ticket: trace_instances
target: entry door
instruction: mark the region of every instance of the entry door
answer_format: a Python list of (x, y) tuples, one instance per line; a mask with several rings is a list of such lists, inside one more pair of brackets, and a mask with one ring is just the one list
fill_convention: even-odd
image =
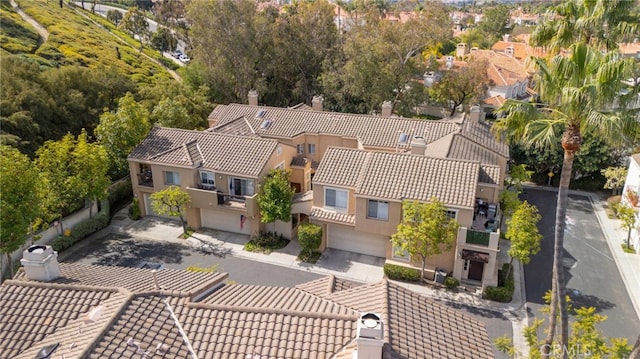
[(483, 276), (484, 264), (483, 262), (470, 261), (469, 271), (468, 274), (468, 278), (469, 280), (482, 281)]

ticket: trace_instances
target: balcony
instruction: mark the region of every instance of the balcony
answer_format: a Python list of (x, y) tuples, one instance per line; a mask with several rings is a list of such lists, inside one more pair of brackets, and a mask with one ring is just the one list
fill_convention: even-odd
[(154, 187), (152, 174), (149, 172), (145, 172), (147, 173), (141, 173), (137, 175), (138, 181), (138, 186), (153, 187), (153, 185)]
[(186, 190), (192, 197), (191, 206), (199, 208), (210, 208), (215, 207), (241, 211), (253, 216), (257, 215), (258, 212), (256, 200), (257, 194), (250, 196), (236, 196), (223, 193), (210, 187), (200, 188), (202, 186), (198, 185), (195, 187), (187, 187)]
[(210, 191), (214, 191), (216, 190), (216, 186), (212, 184), (200, 183), (198, 183), (197, 186), (198, 190), (199, 189)]
[(491, 232), (483, 232), (472, 230), (468, 230), (466, 234), (466, 238), (465, 243), (488, 247), (490, 243), (490, 238)]

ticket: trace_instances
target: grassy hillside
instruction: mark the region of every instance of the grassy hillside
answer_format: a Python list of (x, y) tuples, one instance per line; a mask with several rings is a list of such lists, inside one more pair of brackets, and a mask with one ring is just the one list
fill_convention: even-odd
[(34, 53), (38, 45), (38, 35), (36, 31), (16, 13), (12, 9), (9, 1), (0, 1), (0, 22), (3, 26), (0, 26), (0, 46), (3, 55), (11, 53)]
[[(141, 54), (135, 47), (137, 43), (134, 39), (129, 39), (134, 48), (122, 42), (110, 33), (114, 29), (112, 25), (105, 21), (102, 26), (98, 26), (93, 22), (67, 6), (60, 8), (57, 1), (18, 0), (20, 7), (50, 32), (48, 40), (37, 48), (23, 46), (25, 55), (29, 53), (39, 58), (53, 67), (72, 65), (77, 65), (90, 68), (113, 66), (117, 68), (121, 73), (129, 75), (136, 83), (152, 83), (156, 77), (170, 77), (169, 73), (163, 67), (156, 64)], [(11, 9), (3, 6), (3, 31), (5, 18), (12, 19), (19, 16)], [(22, 21), (16, 23), (16, 28), (23, 30), (14, 33), (31, 33), (30, 26)], [(24, 36), (14, 37), (9, 42), (15, 49), (19, 43), (29, 43), (22, 39), (28, 37)], [(160, 58), (160, 54), (154, 51), (149, 50), (148, 54), (153, 57)], [(14, 53), (18, 52), (3, 46), (5, 50)], [(120, 32), (120, 36), (127, 36)]]

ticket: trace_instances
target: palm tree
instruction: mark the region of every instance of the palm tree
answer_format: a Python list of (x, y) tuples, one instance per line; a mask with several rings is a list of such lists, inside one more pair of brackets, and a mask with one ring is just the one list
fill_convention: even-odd
[(582, 143), (582, 134), (587, 132), (596, 133), (609, 140), (613, 144), (621, 143), (622, 137), (635, 132), (638, 126), (637, 116), (628, 111), (624, 112), (617, 108), (621, 103), (618, 99), (624, 80), (631, 69), (633, 59), (623, 59), (614, 51), (604, 54), (583, 42), (579, 42), (569, 47), (569, 56), (557, 55), (547, 62), (539, 57), (532, 60), (537, 69), (537, 89), (542, 103), (525, 102), (509, 99), (498, 111), (499, 117), (494, 126), (494, 131), (506, 135), (510, 142), (520, 141), (527, 145), (552, 148), (558, 143), (558, 133), (562, 134), (560, 140), (564, 153), (556, 210), (555, 233), (551, 309), (548, 335), (545, 341), (549, 346), (553, 343), (558, 308), (560, 310), (560, 346), (568, 344), (568, 318), (566, 296), (566, 286), (563, 269), (563, 246), (568, 193), (574, 156), (579, 150)]

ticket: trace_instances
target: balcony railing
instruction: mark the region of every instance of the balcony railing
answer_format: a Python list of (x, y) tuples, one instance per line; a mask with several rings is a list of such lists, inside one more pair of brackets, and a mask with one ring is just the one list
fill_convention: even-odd
[(198, 189), (201, 189), (211, 191), (215, 191), (216, 189), (215, 185), (202, 183), (198, 183), (197, 186)]
[(153, 187), (153, 178), (151, 174), (146, 173), (142, 173), (137, 175), (138, 179), (138, 185), (140, 186)]
[(466, 242), (467, 244), (471, 244), (488, 247), (490, 242), (490, 232), (483, 232), (471, 230), (467, 230), (466, 237)]

